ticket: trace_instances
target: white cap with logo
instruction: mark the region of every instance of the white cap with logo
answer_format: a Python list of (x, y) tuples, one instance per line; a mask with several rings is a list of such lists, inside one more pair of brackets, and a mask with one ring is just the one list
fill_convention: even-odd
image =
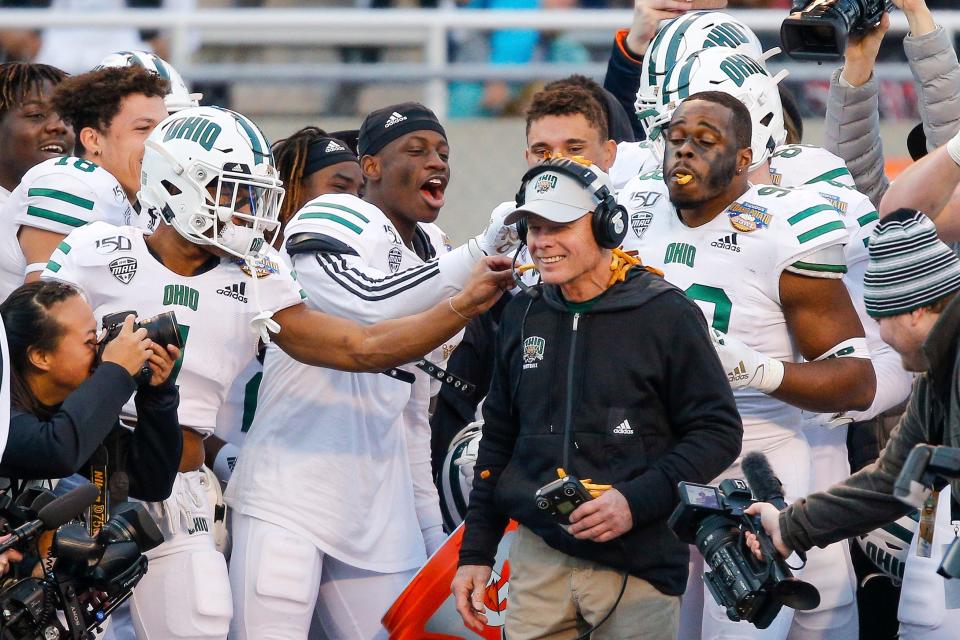
[[(615, 193), (608, 175), (594, 165), (583, 165), (585, 177), (582, 182), (565, 171), (553, 169), (548, 161), (530, 171), (527, 175), (534, 174), (527, 180), (523, 193), (523, 203), (505, 217), (504, 224), (512, 224), (530, 214), (537, 215), (556, 223), (568, 223), (596, 210), (600, 200), (595, 194), (605, 186), (609, 194)], [(595, 177), (591, 184), (587, 182), (591, 177)], [(595, 176), (588, 176), (591, 171)], [(534, 173), (537, 168), (540, 172)]]

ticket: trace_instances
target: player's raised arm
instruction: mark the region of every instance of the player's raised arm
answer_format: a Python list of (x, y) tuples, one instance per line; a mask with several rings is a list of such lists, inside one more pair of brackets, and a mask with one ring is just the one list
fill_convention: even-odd
[(314, 310), (303, 304), (277, 311), (272, 317), (282, 328), (273, 338), (285, 352), (303, 363), (351, 371), (377, 371), (418, 359), (438, 346), (465, 326), (469, 320), (492, 306), (504, 290), (513, 285), (509, 258), (493, 256), (481, 260), (463, 291), (424, 312), (403, 318), (385, 321), (364, 327), (353, 322)]

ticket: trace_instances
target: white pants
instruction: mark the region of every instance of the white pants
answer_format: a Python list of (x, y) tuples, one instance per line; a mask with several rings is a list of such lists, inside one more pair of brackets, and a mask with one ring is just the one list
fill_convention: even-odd
[(901, 640), (956, 640), (960, 635), (960, 580), (948, 581), (935, 572), (943, 559), (944, 550), (957, 538), (950, 516), (950, 487), (946, 486), (940, 493), (930, 559), (916, 554), (919, 531), (914, 535), (905, 567), (898, 613)]
[[(414, 569), (397, 573), (377, 573), (347, 565), (324, 553), (301, 536), (277, 525), (235, 512), (231, 513), (233, 545), (230, 568), (235, 613), (230, 632), (230, 640), (302, 640), (308, 637), (322, 637), (321, 632), (332, 639), (387, 639), (387, 634), (379, 621), (415, 573)], [(319, 624), (310, 632), (315, 610)]]
[[(691, 595), (695, 590), (701, 592), (691, 597), (685, 594), (682, 600), (679, 640), (784, 640), (792, 624), (794, 610), (784, 606), (778, 615), (767, 629), (761, 630), (748, 622), (732, 622), (726, 615), (725, 609), (719, 606), (703, 582), (704, 565), (703, 560), (696, 548), (691, 546), (691, 570), (686, 592)], [(811, 463), (809, 446), (803, 434), (799, 432), (791, 437), (772, 442), (766, 440), (744, 441), (741, 456), (756, 450), (765, 454), (774, 472), (782, 482), (788, 503), (809, 493)], [(718, 478), (717, 482), (722, 479), (743, 477), (740, 467), (741, 458)], [(797, 567), (798, 560), (794, 557), (788, 562)], [(700, 629), (697, 629), (697, 618), (701, 616)], [(794, 575), (799, 577), (800, 572), (794, 571)], [(697, 609), (701, 602), (703, 609)]]
[(216, 550), (211, 532), (213, 514), (207, 498), (208, 490), (206, 477), (201, 470), (177, 475), (171, 496), (162, 503), (144, 503), (163, 534), (165, 542), (147, 553), (148, 571), (135, 588), (131, 600), (131, 616), (138, 640), (223, 640), (227, 638), (232, 611), (232, 602), (226, 564), (223, 555)]
[[(842, 541), (823, 548), (815, 547), (807, 551), (807, 561), (802, 578), (814, 585), (820, 591), (821, 603), (815, 610), (795, 612), (793, 623), (788, 636), (789, 640), (859, 640), (859, 622), (856, 595), (856, 577), (852, 564), (848, 541)], [(846, 444), (847, 426), (832, 428), (816, 425), (803, 430), (811, 448), (812, 472), (810, 492), (822, 491), (850, 476), (850, 470)]]

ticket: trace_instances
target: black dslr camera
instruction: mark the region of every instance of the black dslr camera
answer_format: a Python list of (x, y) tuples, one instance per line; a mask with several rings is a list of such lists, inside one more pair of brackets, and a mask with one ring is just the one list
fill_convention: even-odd
[(800, 15), (786, 18), (781, 25), (781, 41), (784, 51), (794, 59), (822, 61), (837, 60), (843, 56), (849, 35), (859, 36), (879, 23), (884, 13), (892, 8), (891, 0), (793, 0), (791, 13)]
[[(717, 602), (726, 608), (727, 616), (734, 621), (746, 620), (762, 630), (768, 627), (784, 605), (801, 610), (809, 610), (819, 605), (820, 597), (815, 587), (795, 578), (761, 526), (758, 518), (744, 515), (744, 510), (755, 502), (750, 488), (744, 480), (722, 480), (719, 487), (679, 482), (680, 503), (669, 518), (668, 524), (682, 542), (696, 545), (711, 570), (705, 574), (706, 585)], [(756, 534), (761, 544), (764, 560), (757, 560), (746, 546), (744, 535), (747, 530)]]
[(110, 518), (96, 537), (89, 536), (82, 524), (75, 522), (59, 525), (93, 502), (97, 492), (93, 485), (85, 485), (59, 498), (50, 500), (33, 521), (25, 523), (12, 531), (19, 541), (31, 541), (44, 529), (56, 528), (50, 553), (55, 560), (42, 562), (43, 577), (25, 577), (6, 586), (0, 593), (0, 639), (5, 640), (86, 640), (122, 602), (129, 598), (134, 587), (147, 571), (147, 560), (143, 553), (159, 545), (164, 539), (157, 526), (141, 504), (133, 503), (124, 511)]
[[(894, 496), (905, 503), (920, 509), (934, 487), (938, 489), (946, 484), (946, 480), (960, 478), (960, 448), (919, 444), (914, 447), (904, 464), (893, 489)], [(956, 538), (945, 553), (937, 573), (948, 580), (960, 578), (960, 543)], [(950, 505), (941, 505), (940, 508), (950, 508)]]
[[(133, 325), (134, 331), (144, 327), (147, 331), (147, 338), (160, 345), (173, 345), (182, 349), (181, 335), (176, 320), (176, 314), (172, 311), (168, 311), (143, 320), (135, 321)], [(102, 326), (106, 332), (98, 345), (97, 358), (99, 362), (107, 344), (119, 335), (126, 317), (130, 315), (138, 316), (136, 311), (130, 310), (103, 315)], [(151, 377), (151, 370), (145, 362), (139, 372), (133, 378), (141, 385), (148, 383)]]

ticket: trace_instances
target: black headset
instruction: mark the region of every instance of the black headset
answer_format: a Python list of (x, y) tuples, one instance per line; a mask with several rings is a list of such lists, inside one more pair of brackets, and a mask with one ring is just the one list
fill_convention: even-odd
[[(547, 160), (532, 167), (523, 176), (520, 188), (515, 198), (518, 209), (524, 205), (526, 188), (531, 180), (546, 172), (556, 172), (572, 178), (593, 196), (597, 204), (592, 216), (591, 224), (594, 237), (599, 246), (606, 249), (611, 249), (621, 246), (627, 231), (626, 209), (621, 205), (617, 204), (615, 196), (606, 185), (602, 184), (598, 175), (588, 166), (567, 158), (559, 158)], [(523, 217), (516, 222), (516, 226), (520, 241), (526, 245), (527, 231), (527, 219)]]

